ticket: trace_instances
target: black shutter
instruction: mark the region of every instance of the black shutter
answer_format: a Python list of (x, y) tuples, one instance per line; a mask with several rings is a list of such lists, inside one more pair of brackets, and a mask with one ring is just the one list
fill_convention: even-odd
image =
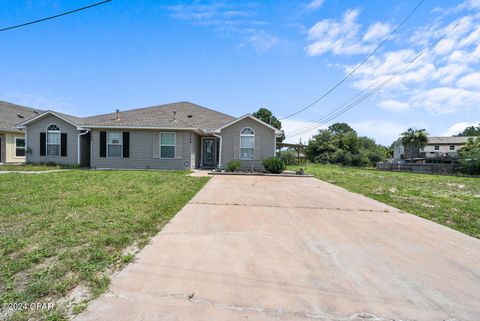
[(46, 133), (42, 132), (41, 134), (40, 132), (40, 156), (46, 156)]
[(129, 132), (123, 132), (123, 158), (129, 158), (129, 153), (130, 137)]
[(100, 157), (106, 157), (106, 133), (105, 131), (101, 131), (100, 134)]
[(61, 133), (61, 155), (62, 157), (66, 157), (67, 155), (67, 133)]

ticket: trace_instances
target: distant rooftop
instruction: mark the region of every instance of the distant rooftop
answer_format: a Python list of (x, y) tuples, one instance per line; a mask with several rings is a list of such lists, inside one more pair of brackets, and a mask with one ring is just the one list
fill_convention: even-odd
[(465, 136), (448, 136), (444, 137), (438, 136), (432, 136), (428, 137), (428, 144), (434, 145), (439, 144), (437, 145), (446, 144), (465, 144), (468, 140), (469, 138), (473, 138), (475, 137)]

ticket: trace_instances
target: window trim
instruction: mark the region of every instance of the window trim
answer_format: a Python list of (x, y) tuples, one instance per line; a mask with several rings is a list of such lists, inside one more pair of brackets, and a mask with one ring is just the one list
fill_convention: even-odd
[[(14, 142), (15, 142), (14, 146), (15, 151), (14, 156), (15, 154), (15, 158), (25, 158), (26, 156), (26, 137), (14, 137)], [(17, 139), (23, 139), (24, 141), (24, 147), (17, 147)], [(24, 151), (24, 155), (22, 156), (17, 155), (17, 148), (23, 149)]]
[[(162, 159), (176, 159), (176, 132), (160, 132), (159, 135), (159, 158)], [(174, 147), (174, 153), (173, 157), (162, 157), (162, 146)], [(173, 145), (169, 144), (162, 144), (162, 138), (161, 140), (162, 134), (173, 134), (174, 136), (174, 141)]]
[[(61, 155), (61, 131), (60, 126), (54, 123), (47, 125), (45, 141), (46, 147), (45, 156), (47, 157), (51, 156), (52, 157), (60, 157)], [(60, 143), (56, 144), (49, 143), (49, 138), (48, 140), (49, 134), (50, 133), (55, 133), (59, 135), (59, 142)], [(50, 145), (58, 145), (58, 154), (56, 154), (54, 155), (49, 153), (49, 149), (48, 146)], [(55, 126), (59, 129), (57, 130), (48, 129), (52, 126)]]
[[(239, 159), (241, 160), (245, 160), (250, 161), (255, 160), (255, 131), (250, 127), (243, 127), (240, 132), (239, 151)], [(253, 147), (242, 147), (242, 137), (253, 137)], [(250, 158), (242, 158), (242, 148), (245, 149), (253, 149), (252, 157)], [(246, 129), (252, 130), (253, 134), (245, 134), (241, 133)]]
[(434, 145), (434, 150), (439, 151), (440, 150), (440, 146), (438, 145)]
[[(123, 158), (123, 132), (121, 131), (107, 131), (106, 144), (106, 158)], [(109, 146), (111, 145), (114, 146), (121, 146), (120, 149), (120, 156), (110, 156), (109, 150)], [(120, 133), (120, 137), (121, 143), (109, 143), (109, 139), (110, 133)]]
[(449, 148), (450, 151), (453, 151), (451, 150), (455, 151), (455, 145), (450, 145)]

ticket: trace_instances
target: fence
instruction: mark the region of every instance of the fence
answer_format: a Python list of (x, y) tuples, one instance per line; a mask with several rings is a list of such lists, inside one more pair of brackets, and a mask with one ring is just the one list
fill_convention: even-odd
[(436, 163), (426, 164), (405, 163), (401, 164), (383, 163), (377, 163), (375, 167), (379, 170), (389, 171), (406, 172), (420, 173), (429, 174), (452, 175), (460, 171), (460, 166), (457, 164), (434, 164)]

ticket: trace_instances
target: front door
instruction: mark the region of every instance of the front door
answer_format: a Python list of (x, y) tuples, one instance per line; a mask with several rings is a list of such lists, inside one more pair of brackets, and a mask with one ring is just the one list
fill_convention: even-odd
[(202, 166), (205, 168), (214, 168), (216, 165), (216, 139), (212, 138), (204, 138), (203, 141), (203, 153)]

